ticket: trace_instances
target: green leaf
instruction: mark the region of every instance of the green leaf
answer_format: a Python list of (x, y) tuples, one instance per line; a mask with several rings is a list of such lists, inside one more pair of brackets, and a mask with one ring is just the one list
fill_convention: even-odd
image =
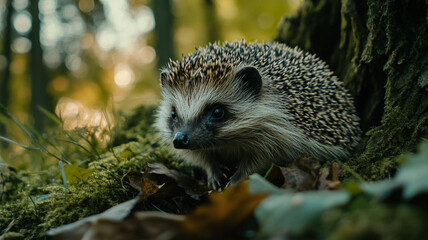
[(403, 196), (404, 199), (409, 199), (423, 192), (428, 193), (428, 142), (423, 142), (420, 146), (420, 150), (418, 154), (414, 155), (410, 155), (406, 156), (406, 160), (399, 171), (395, 177), (395, 181), (404, 185)]
[(363, 192), (370, 195), (378, 197), (382, 199), (386, 198), (396, 189), (401, 186), (401, 184), (393, 180), (382, 180), (384, 181), (380, 181), (372, 183), (362, 183), (359, 185)]
[(38, 106), (39, 110), (47, 117), (54, 122), (59, 125), (62, 125), (63, 122), (62, 121), (59, 117), (52, 113), (47, 110), (41, 106)]
[(63, 183), (64, 187), (65, 195), (66, 197), (68, 192), (67, 177), (65, 171), (65, 169), (64, 164), (62, 160), (60, 160), (59, 163), (62, 176)]
[(283, 190), (277, 187), (266, 180), (261, 176), (257, 174), (254, 174), (250, 176), (249, 185), (249, 192), (252, 194), (268, 193), (269, 194), (280, 194), (284, 193), (285, 190)]
[(412, 198), (421, 193), (428, 193), (428, 142), (424, 142), (420, 145), (420, 149), (418, 154), (406, 154), (404, 162), (393, 179), (389, 180), (380, 181), (375, 183), (363, 183), (359, 185), (364, 191), (366, 193), (383, 198), (384, 198), (390, 195), (390, 193), (399, 188), (403, 188), (402, 197), (407, 200)]
[(252, 176), (249, 181), (250, 189), (257, 191), (252, 193), (269, 191), (275, 193), (262, 202), (260, 204), (255, 211), (255, 216), (263, 233), (271, 236), (281, 232), (286, 231), (295, 234), (301, 233), (310, 222), (320, 216), (323, 211), (349, 202), (350, 198), (350, 194), (346, 191), (317, 191), (301, 193), (294, 193), (280, 190), (273, 190), (272, 185), (266, 184), (266, 180), (260, 177), (256, 177)]
[(55, 144), (49, 140), (49, 139), (45, 137), (35, 129), (31, 126), (27, 125), (24, 125), (25, 128), (30, 132), (31, 132), (37, 141), (36, 143), (41, 146), (41, 148), (45, 150), (47, 144), (52, 146), (56, 148), (56, 144)]
[(6, 115), (7, 115), (22, 129), (34, 142), (38, 143), (38, 141), (36, 137), (25, 127), (16, 119), (14, 115), (7, 110), (4, 106), (0, 106), (2, 107), (2, 111), (4, 111)]
[(7, 109), (4, 105), (0, 104), (0, 112), (5, 115), (8, 115), (9, 111)]
[(37, 196), (36, 203), (38, 203), (42, 201), (46, 200), (50, 198), (50, 194), (45, 194)]
[(5, 137), (1, 136), (0, 135), (0, 140), (1, 140), (17, 145), (24, 148), (28, 150), (41, 150), (40, 148), (36, 147), (29, 146), (27, 145), (21, 144), (15, 141)]

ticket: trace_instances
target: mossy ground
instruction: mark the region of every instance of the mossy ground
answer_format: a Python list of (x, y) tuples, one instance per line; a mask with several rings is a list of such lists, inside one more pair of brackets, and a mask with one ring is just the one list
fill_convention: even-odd
[[(142, 107), (136, 109), (133, 113), (125, 117), (119, 127), (112, 131), (116, 133), (109, 147), (98, 150), (101, 156), (83, 159), (69, 159), (75, 167), (71, 168), (65, 166), (68, 180), (67, 193), (61, 180), (59, 167), (55, 162), (48, 168), (51, 173), (41, 172), (50, 176), (41, 177), (30, 170), (6, 171), (4, 176), (7, 181), (0, 205), (0, 229), (4, 230), (12, 223), (9, 232), (14, 232), (13, 236), (23, 236), (27, 239), (37, 239), (44, 238), (44, 232), (54, 227), (73, 222), (88, 216), (99, 213), (109, 208), (132, 198), (139, 193), (120, 180), (129, 170), (144, 170), (147, 164), (153, 162), (161, 162), (171, 168), (179, 168), (180, 163), (171, 153), (170, 149), (160, 143), (150, 126), (153, 121), (153, 116), (154, 107)], [(149, 209), (154, 206), (144, 206)]]
[[(47, 165), (47, 171), (34, 172), (24, 169), (13, 171), (2, 168), (3, 177), (1, 181), (7, 180), (0, 204), (0, 228), (4, 230), (10, 226), (7, 234), (1, 235), (3, 239), (44, 239), (46, 231), (58, 226), (74, 222), (88, 216), (100, 213), (111, 207), (135, 197), (139, 193), (121, 179), (129, 170), (144, 170), (147, 164), (153, 162), (161, 162), (170, 168), (174, 168), (186, 173), (196, 175), (189, 169), (181, 166), (181, 161), (174, 156), (169, 148), (161, 143), (152, 128), (154, 107), (140, 107), (122, 119), (122, 123), (113, 131), (115, 136), (107, 147), (97, 149), (99, 156), (88, 156), (82, 153), (82, 159), (70, 159), (73, 164), (65, 167), (68, 182), (67, 194), (61, 178), (61, 171), (54, 160), (51, 165)], [(426, 194), (410, 201), (405, 201), (393, 196), (387, 201), (361, 194), (361, 190), (357, 187), (353, 198), (346, 205), (326, 211), (302, 234), (295, 239), (418, 239), (425, 234), (422, 229), (428, 229), (427, 222), (428, 211), (425, 206)], [(166, 201), (145, 202), (139, 207), (143, 210), (161, 210), (167, 212), (174, 212), (174, 208)], [(355, 182), (349, 181), (343, 187), (352, 193)], [(74, 153), (73, 157), (81, 154)]]

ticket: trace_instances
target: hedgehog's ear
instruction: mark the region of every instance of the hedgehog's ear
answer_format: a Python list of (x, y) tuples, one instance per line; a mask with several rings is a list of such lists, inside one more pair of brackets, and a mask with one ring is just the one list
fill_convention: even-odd
[(162, 88), (166, 87), (168, 81), (170, 77), (170, 72), (166, 70), (163, 70), (160, 75), (161, 84)]
[(248, 90), (251, 94), (255, 96), (258, 95), (262, 87), (262, 78), (259, 72), (255, 67), (249, 66), (244, 66), (246, 67), (239, 68), (235, 74), (235, 79), (241, 81), (243, 86), (244, 86), (244, 89)]

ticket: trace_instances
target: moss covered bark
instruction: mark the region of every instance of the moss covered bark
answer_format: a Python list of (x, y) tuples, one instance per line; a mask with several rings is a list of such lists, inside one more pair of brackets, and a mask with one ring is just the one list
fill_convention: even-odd
[(276, 40), (292, 46), (298, 46), (313, 53), (324, 59), (342, 80), (355, 98), (358, 113), (361, 118), (361, 126), (366, 133), (357, 154), (347, 163), (368, 180), (382, 179), (394, 174), (401, 153), (415, 150), (417, 143), (428, 136), (428, 32), (428, 2), (421, 0), (412, 1), (408, 0), (305, 0), (302, 8), (295, 16), (282, 20)]

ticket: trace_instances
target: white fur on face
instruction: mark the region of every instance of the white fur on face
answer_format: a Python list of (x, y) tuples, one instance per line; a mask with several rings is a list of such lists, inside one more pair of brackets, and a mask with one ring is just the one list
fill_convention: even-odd
[(155, 125), (167, 140), (172, 140), (173, 134), (168, 125), (168, 121), (171, 115), (172, 108), (175, 107), (177, 113), (181, 121), (187, 122), (195, 119), (202, 114), (207, 105), (218, 104), (222, 104), (226, 106), (228, 111), (235, 117), (220, 128), (216, 137), (227, 146), (239, 146), (240, 149), (245, 149), (252, 151), (259, 148), (260, 154), (267, 158), (271, 158), (278, 157), (278, 151), (290, 157), (298, 157), (303, 152), (316, 157), (323, 159), (327, 156), (336, 157), (342, 157), (348, 153), (339, 147), (327, 146), (307, 138), (302, 131), (290, 123), (291, 116), (287, 113), (284, 101), (280, 99), (278, 94), (267, 90), (264, 86), (257, 98), (249, 96), (239, 83), (239, 81), (230, 81), (227, 86), (221, 88), (206, 84), (200, 84), (196, 87), (190, 90), (184, 91), (180, 88), (174, 89), (164, 89), (163, 96), (164, 98), (159, 108), (157, 120)]

